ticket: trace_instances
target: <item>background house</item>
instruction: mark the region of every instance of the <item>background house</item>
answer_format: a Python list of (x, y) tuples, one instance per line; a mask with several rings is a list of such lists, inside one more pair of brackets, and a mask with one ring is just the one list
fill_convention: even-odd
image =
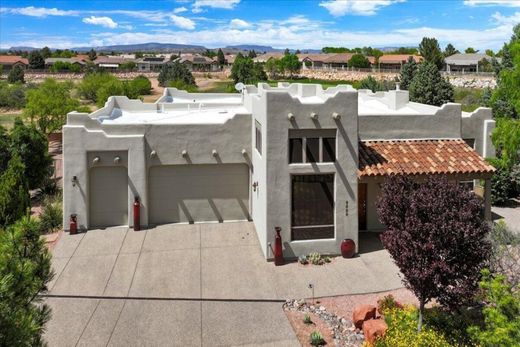
[[(463, 72), (479, 72), (479, 65), (490, 65), (493, 57), (489, 56), (485, 54), (477, 53), (468, 54), (464, 53), (458, 53), (445, 58), (446, 70), (448, 72), (454, 72), (458, 71)], [(501, 60), (501, 58), (495, 58), (499, 63)]]
[(7, 72), (9, 71), (16, 66), (19, 66), (24, 69), (27, 69), (29, 65), (28, 59), (24, 58), (20, 56), (6, 55), (0, 55), (0, 64), (3, 68), (3, 72)]

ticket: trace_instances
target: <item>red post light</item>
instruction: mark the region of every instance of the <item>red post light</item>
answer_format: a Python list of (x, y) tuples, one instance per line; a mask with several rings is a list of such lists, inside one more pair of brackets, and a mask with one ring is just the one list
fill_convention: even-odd
[(281, 228), (279, 227), (275, 227), (275, 233), (276, 231), (275, 238), (275, 244), (274, 251), (275, 265), (277, 266), (284, 265), (283, 251), (282, 246), (282, 239), (280, 234), (281, 230)]
[(71, 214), (70, 218), (69, 227), (69, 231), (70, 235), (74, 235), (77, 234), (77, 218), (75, 214)]
[(139, 231), (140, 229), (140, 204), (139, 197), (135, 197), (133, 205), (133, 225), (134, 231)]

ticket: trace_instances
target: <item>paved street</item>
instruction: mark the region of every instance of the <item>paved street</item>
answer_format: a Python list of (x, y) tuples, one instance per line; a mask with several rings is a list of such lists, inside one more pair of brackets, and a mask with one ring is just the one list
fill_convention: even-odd
[(310, 297), (309, 282), (315, 285), (315, 297), (380, 291), (402, 287), (397, 272), (387, 253), (379, 248), (375, 237), (371, 236), (361, 243), (362, 256), (352, 259), (336, 258), (333, 263), (320, 267), (304, 267), (295, 262), (278, 268), (264, 260), (252, 223), (237, 223), (181, 225), (165, 225), (139, 232), (123, 227), (93, 230), (77, 235), (64, 234), (53, 252), (53, 266), (57, 275), (50, 285), (50, 296), (46, 300), (53, 310), (53, 318), (47, 327), (46, 339), (51, 346), (163, 345), (208, 346), (250, 345), (259, 346), (299, 346), (298, 342), (281, 308), (285, 298)]

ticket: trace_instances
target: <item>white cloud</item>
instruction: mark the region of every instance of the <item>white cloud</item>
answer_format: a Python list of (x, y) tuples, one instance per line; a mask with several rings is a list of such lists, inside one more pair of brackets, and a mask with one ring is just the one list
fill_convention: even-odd
[(478, 5), (487, 6), (494, 6), (515, 7), (520, 7), (520, 1), (518, 0), (465, 0), (463, 4), (470, 6), (480, 6)]
[(185, 7), (178, 7), (180, 8), (176, 8), (172, 11), (176, 14), (188, 11), (189, 10)]
[(233, 28), (246, 28), (250, 26), (250, 25), (248, 22), (241, 19), (232, 19), (230, 22), (230, 26)]
[(512, 15), (508, 17), (503, 15), (499, 12), (496, 12), (491, 16), (494, 21), (496, 24), (505, 25), (514, 25), (520, 23), (520, 12), (516, 12)]
[(118, 27), (118, 24), (111, 19), (110, 17), (105, 17), (107, 16), (101, 17), (92, 16), (88, 17), (84, 17), (82, 21), (87, 24), (98, 25), (104, 27), (113, 29)]
[(79, 13), (79, 11), (65, 10), (60, 10), (56, 8), (48, 8), (38, 7), (28, 6), (30, 7), (16, 8), (2, 8), (1, 11), (3, 13), (7, 13), (16, 14), (35, 17), (41, 17), (41, 18), (49, 16), (77, 16)]
[(402, 2), (405, 0), (374, 0), (370, 1), (362, 0), (329, 0), (325, 1), (321, 1), (319, 5), (326, 8), (332, 16), (338, 17), (343, 16), (348, 14), (366, 16), (375, 15), (380, 8), (385, 7), (398, 2)]
[(170, 18), (174, 25), (182, 29), (191, 30), (195, 29), (195, 22), (192, 20), (188, 18), (180, 16), (175, 15), (171, 15)]
[(239, 2), (240, 4), (240, 0), (195, 0), (195, 1), (192, 6), (192, 12), (197, 13), (198, 13), (202, 12), (204, 7), (214, 8), (227, 9), (233, 9)]

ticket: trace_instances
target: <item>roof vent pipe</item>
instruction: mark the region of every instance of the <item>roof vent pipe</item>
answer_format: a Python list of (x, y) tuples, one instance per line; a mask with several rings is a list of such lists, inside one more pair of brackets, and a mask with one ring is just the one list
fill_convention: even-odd
[(314, 112), (313, 111), (310, 115), (310, 118), (314, 120), (317, 120), (318, 118), (318, 114)]
[(213, 157), (217, 157), (218, 155), (218, 153), (216, 149), (213, 149), (212, 152)]
[(288, 113), (288, 115), (287, 116), (290, 121), (294, 120), (295, 117), (294, 117), (293, 113)]
[(339, 113), (335, 112), (332, 113), (332, 117), (334, 120), (338, 120), (341, 119), (341, 115)]

